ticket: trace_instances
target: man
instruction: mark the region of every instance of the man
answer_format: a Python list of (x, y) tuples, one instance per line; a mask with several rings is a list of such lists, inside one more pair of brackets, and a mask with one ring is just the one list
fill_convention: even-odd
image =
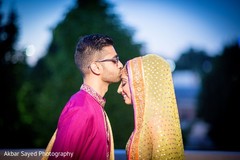
[[(63, 159), (94, 160), (103, 160), (114, 159), (114, 148), (111, 127), (104, 109), (105, 102), (104, 96), (108, 89), (109, 84), (120, 81), (121, 70), (123, 66), (119, 59), (117, 54), (114, 48), (112, 39), (106, 35), (95, 34), (82, 37), (78, 42), (75, 53), (75, 62), (83, 77), (83, 83), (79, 91), (72, 96), (65, 106), (59, 118), (55, 141), (48, 159), (58, 159), (65, 158)], [(57, 157), (57, 153), (60, 153)], [(64, 158), (64, 152), (66, 156)], [(72, 153), (74, 154), (67, 154)]]

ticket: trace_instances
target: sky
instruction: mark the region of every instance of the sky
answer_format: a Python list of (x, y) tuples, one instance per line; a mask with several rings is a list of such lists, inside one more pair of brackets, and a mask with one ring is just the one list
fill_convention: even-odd
[[(124, 25), (132, 28), (135, 32), (133, 37), (136, 42), (140, 42), (145, 44), (145, 53), (156, 53), (168, 58), (176, 60), (182, 52), (187, 51), (190, 47), (208, 52), (211, 56), (217, 54), (222, 50), (224, 45), (228, 44), (235, 40), (239, 39), (240, 35), (240, 1), (236, 0), (197, 0), (138, 0), (107, 0), (114, 5), (113, 12), (118, 14)], [(75, 2), (75, 0), (7, 0), (3, 0), (3, 9), (8, 12), (13, 7), (16, 9), (19, 16), (20, 36), (18, 46), (28, 48), (29, 57), (28, 61), (30, 65), (34, 65), (39, 57), (43, 56), (46, 48), (51, 40), (51, 28), (53, 28), (63, 19), (65, 14)]]

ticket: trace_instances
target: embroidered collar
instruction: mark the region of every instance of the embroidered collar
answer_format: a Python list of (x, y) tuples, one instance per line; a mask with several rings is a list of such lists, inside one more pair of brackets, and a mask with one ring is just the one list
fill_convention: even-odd
[(80, 87), (80, 89), (85, 91), (91, 95), (103, 108), (105, 106), (106, 100), (102, 97), (94, 90), (89, 86), (85, 84), (81, 84), (83, 85)]

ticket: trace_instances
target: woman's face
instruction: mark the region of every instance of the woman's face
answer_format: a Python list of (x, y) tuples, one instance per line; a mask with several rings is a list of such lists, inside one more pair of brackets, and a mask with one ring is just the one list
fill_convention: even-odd
[(122, 69), (121, 82), (118, 88), (117, 92), (122, 95), (124, 100), (126, 104), (132, 104), (131, 95), (129, 85), (128, 77), (125, 66), (123, 70)]

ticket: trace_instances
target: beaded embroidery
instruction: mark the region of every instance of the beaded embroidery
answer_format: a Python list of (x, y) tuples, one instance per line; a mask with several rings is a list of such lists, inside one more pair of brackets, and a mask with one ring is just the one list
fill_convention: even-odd
[(92, 88), (85, 84), (81, 84), (83, 85), (80, 87), (80, 89), (85, 91), (91, 95), (103, 108), (105, 106), (106, 100), (102, 97), (94, 90)]
[(169, 64), (162, 58), (155, 55), (150, 54), (142, 57), (135, 58), (127, 62), (130, 88), (132, 94), (133, 100), (135, 127), (133, 133), (128, 142), (127, 147), (128, 159), (134, 160), (149, 159), (154, 159), (158, 160), (165, 159), (175, 159), (180, 160), (184, 159), (184, 151), (181, 130), (173, 83)]

